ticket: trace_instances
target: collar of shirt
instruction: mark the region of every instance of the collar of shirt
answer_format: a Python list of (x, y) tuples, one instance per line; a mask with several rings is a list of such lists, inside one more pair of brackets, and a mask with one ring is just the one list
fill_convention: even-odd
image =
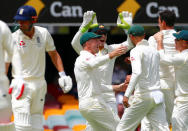
[[(19, 29), (18, 32), (19, 30), (19, 35), (23, 37), (25, 39), (32, 39), (26, 35)], [(38, 31), (36, 27), (34, 25), (34, 34), (32, 38), (33, 39), (35, 39), (38, 35)]]
[(187, 53), (188, 51), (188, 49), (186, 49), (181, 52), (183, 53)]

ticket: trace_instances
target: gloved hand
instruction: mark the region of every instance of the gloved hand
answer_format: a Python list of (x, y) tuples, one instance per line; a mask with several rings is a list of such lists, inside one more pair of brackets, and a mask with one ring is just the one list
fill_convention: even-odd
[(17, 100), (21, 98), (24, 92), (25, 85), (24, 84), (24, 79), (20, 77), (18, 78), (13, 79), (9, 88), (9, 94), (11, 94), (16, 97)]
[(72, 80), (70, 76), (66, 76), (64, 72), (61, 72), (59, 73), (60, 77), (58, 80), (59, 84), (62, 89), (64, 93), (68, 93), (72, 88)]
[(122, 11), (122, 12), (118, 14), (117, 25), (119, 27), (123, 29), (127, 30), (131, 27), (132, 23), (132, 13), (131, 13), (127, 11)]
[(81, 32), (84, 33), (90, 29), (90, 28), (94, 28), (94, 27), (98, 26), (96, 15), (97, 14), (93, 11), (88, 11), (84, 13), (82, 25), (80, 27)]

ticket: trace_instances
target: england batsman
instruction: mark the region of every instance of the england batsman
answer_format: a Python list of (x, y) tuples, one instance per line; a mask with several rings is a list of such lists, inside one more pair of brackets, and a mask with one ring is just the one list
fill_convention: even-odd
[(12, 34), (14, 47), (13, 50), (13, 55), (11, 63), (12, 65), (12, 73), (13, 79), (10, 86), (9, 91), (12, 95), (12, 107), (14, 115), (14, 119), (16, 131), (43, 131), (43, 126), (42, 122), (43, 118), (43, 109), (47, 85), (44, 77), (45, 69), (45, 52), (48, 53), (53, 63), (59, 72), (60, 77), (59, 80), (59, 84), (62, 88), (65, 93), (69, 91), (72, 87), (72, 79), (65, 74), (62, 61), (54, 45), (54, 42), (49, 32), (45, 28), (33, 25), (37, 22), (37, 15), (36, 10), (32, 6), (24, 5), (19, 8), (14, 18), (21, 28)]

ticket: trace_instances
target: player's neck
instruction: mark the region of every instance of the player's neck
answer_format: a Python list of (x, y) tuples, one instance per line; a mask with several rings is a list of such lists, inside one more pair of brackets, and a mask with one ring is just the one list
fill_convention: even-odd
[(23, 31), (23, 33), (27, 36), (32, 39), (32, 38), (34, 34), (34, 28), (33, 28), (29, 31)]

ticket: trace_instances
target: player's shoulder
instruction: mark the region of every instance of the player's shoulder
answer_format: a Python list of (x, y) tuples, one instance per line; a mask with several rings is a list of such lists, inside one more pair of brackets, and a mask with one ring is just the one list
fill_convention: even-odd
[(0, 30), (4, 30), (5, 31), (9, 29), (8, 25), (4, 22), (5, 21), (0, 20)]
[(39, 26), (34, 26), (34, 27), (36, 30), (37, 31), (41, 33), (45, 33), (48, 32), (47, 28)]

